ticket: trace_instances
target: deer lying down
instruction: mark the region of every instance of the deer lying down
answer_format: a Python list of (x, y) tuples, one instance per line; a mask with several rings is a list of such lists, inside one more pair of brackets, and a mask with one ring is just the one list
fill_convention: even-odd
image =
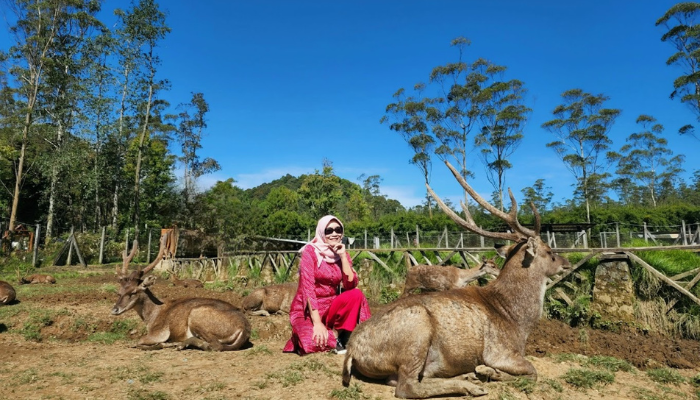
[(56, 282), (55, 278), (50, 275), (42, 274), (34, 274), (26, 277), (20, 278), (19, 283), (22, 284), (55, 284)]
[(204, 286), (202, 282), (196, 279), (185, 279), (181, 280), (176, 277), (175, 274), (171, 274), (170, 279), (170, 281), (173, 285), (177, 287), (192, 288), (203, 288)]
[(242, 299), (242, 308), (252, 314), (250, 315), (268, 316), (275, 313), (282, 313), (289, 314), (291, 303), (296, 293), (299, 283), (291, 282), (288, 283), (272, 285), (258, 288)]
[(244, 314), (237, 308), (231, 304), (222, 300), (206, 298), (186, 298), (163, 302), (157, 299), (149, 289), (157, 279), (153, 276), (142, 277), (153, 268), (162, 257), (165, 240), (169, 234), (165, 234), (161, 241), (161, 248), (156, 260), (142, 271), (137, 270), (126, 276), (128, 263), (132, 260), (139, 243), (134, 240), (134, 249), (128, 257), (124, 253), (124, 263), (119, 280), (120, 286), (118, 299), (111, 312), (114, 315), (119, 315), (133, 308), (147, 325), (147, 334), (139, 339), (137, 347), (144, 350), (158, 349), (164, 347), (164, 343), (173, 343), (180, 350), (191, 347), (206, 350), (226, 351), (239, 349), (248, 343), (251, 331), (250, 325)]
[(482, 258), (482, 263), (479, 268), (463, 269), (452, 266), (422, 265), (417, 265), (410, 268), (405, 281), (402, 297), (407, 296), (419, 288), (422, 292), (441, 291), (464, 287), (469, 283), (483, 276), (488, 275), (499, 276), (500, 270), (493, 259)]
[(0, 281), (0, 305), (6, 305), (12, 303), (16, 297), (16, 293), (13, 287), (9, 283), (4, 281)]
[(345, 386), (349, 385), (352, 373), (375, 379), (385, 379), (388, 384), (396, 385), (395, 396), (402, 398), (424, 398), (452, 394), (484, 395), (486, 391), (478, 382), (485, 380), (507, 380), (519, 376), (537, 378), (537, 370), (524, 356), (527, 337), (541, 316), (547, 278), (570, 267), (569, 261), (552, 252), (551, 248), (539, 238), (540, 218), (535, 207), (531, 204), (535, 217), (534, 229), (524, 228), (517, 220), (517, 205), (510, 190), (511, 208), (508, 214), (494, 207), (477, 195), (452, 166), (446, 163), (469, 194), (484, 208), (507, 223), (511, 232), (489, 232), (478, 227), (465, 206), (466, 221), (444, 204), (427, 184), (428, 190), (444, 212), (464, 228), (486, 237), (514, 241), (511, 246), (498, 248), (499, 254), (507, 258), (498, 277), (484, 287), (474, 286), (416, 296), (408, 296), (398, 300), (385, 310), (359, 325), (350, 337), (343, 366), (342, 381)]

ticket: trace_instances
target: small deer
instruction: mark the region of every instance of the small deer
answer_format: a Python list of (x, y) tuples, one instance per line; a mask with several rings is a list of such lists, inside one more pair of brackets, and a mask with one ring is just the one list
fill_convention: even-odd
[(45, 274), (33, 274), (26, 277), (20, 278), (19, 281), (20, 284), (54, 284), (57, 282), (53, 276)]
[(203, 288), (204, 286), (202, 282), (196, 279), (185, 279), (181, 280), (177, 278), (175, 274), (170, 274), (170, 280), (173, 285), (177, 287), (192, 288)]
[(479, 268), (463, 269), (452, 266), (417, 265), (410, 268), (407, 275), (404, 286), (404, 291), (401, 297), (407, 296), (419, 288), (421, 292), (442, 291), (464, 287), (471, 282), (486, 275), (499, 276), (500, 270), (493, 259), (482, 258), (482, 263)]
[(13, 287), (9, 283), (4, 281), (0, 281), (0, 305), (6, 305), (12, 303), (16, 298), (16, 293)]
[(135, 240), (130, 254), (123, 253), (123, 265), (120, 272), (117, 266), (120, 288), (118, 294), (119, 296), (111, 311), (111, 315), (120, 315), (133, 308), (147, 325), (147, 334), (140, 338), (136, 347), (145, 350), (159, 349), (173, 344), (178, 350), (189, 348), (220, 351), (237, 350), (248, 343), (251, 332), (251, 325), (240, 309), (225, 301), (208, 298), (185, 298), (162, 302), (154, 296), (150, 289), (157, 279), (153, 275), (143, 277), (156, 266), (165, 252), (165, 243), (170, 233), (166, 233), (161, 239), (160, 248), (157, 258), (143, 270), (138, 269), (127, 275), (128, 265), (136, 253), (139, 241)]
[(510, 232), (489, 232), (477, 226), (463, 202), (464, 219), (445, 205), (426, 183), (428, 192), (446, 214), (460, 226), (485, 237), (513, 241), (511, 246), (497, 246), (497, 253), (506, 259), (498, 277), (485, 286), (473, 286), (398, 299), (384, 311), (359, 325), (351, 335), (343, 364), (342, 383), (348, 387), (353, 373), (373, 379), (385, 379), (388, 384), (395, 385), (395, 396), (401, 398), (423, 398), (453, 394), (485, 395), (486, 391), (479, 383), (485, 380), (506, 380), (521, 376), (537, 379), (537, 370), (524, 356), (527, 337), (540, 318), (548, 278), (571, 267), (569, 261), (556, 254), (540, 237), (540, 217), (535, 207), (531, 204), (535, 220), (533, 229), (523, 227), (517, 220), (518, 207), (510, 190), (511, 207), (508, 214), (488, 203), (471, 188), (453, 166), (445, 163), (468, 194), (480, 205), (509, 226)]
[(277, 284), (258, 288), (242, 299), (242, 308), (252, 314), (250, 315), (267, 316), (276, 313), (282, 313), (289, 314), (291, 303), (296, 293), (298, 287), (298, 283), (291, 282), (289, 283)]

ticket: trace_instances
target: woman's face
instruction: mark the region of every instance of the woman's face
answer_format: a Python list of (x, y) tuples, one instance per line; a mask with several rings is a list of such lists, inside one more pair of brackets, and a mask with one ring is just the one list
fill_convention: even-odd
[(341, 243), (341, 240), (343, 236), (343, 229), (341, 225), (335, 220), (331, 220), (333, 221), (329, 222), (325, 229), (325, 242), (328, 244), (337, 244)]

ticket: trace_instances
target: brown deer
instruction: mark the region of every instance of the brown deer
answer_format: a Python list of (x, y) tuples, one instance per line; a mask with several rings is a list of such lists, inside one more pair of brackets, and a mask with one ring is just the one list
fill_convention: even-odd
[(45, 274), (33, 274), (26, 277), (19, 278), (19, 284), (54, 284), (57, 282), (53, 276)]
[(0, 281), (0, 305), (6, 305), (12, 303), (16, 297), (16, 293), (13, 287), (9, 283), (4, 281)]
[(526, 341), (530, 332), (540, 319), (548, 277), (570, 268), (568, 260), (556, 254), (540, 237), (540, 217), (535, 207), (531, 204), (535, 217), (534, 230), (523, 227), (517, 219), (518, 207), (510, 189), (511, 208), (507, 214), (487, 202), (476, 193), (450, 164), (446, 162), (455, 177), (475, 201), (509, 226), (510, 232), (489, 232), (477, 226), (463, 202), (465, 220), (443, 203), (426, 183), (428, 191), (443, 211), (462, 227), (485, 237), (515, 242), (509, 246), (497, 246), (498, 253), (506, 259), (498, 277), (483, 287), (474, 286), (401, 298), (357, 327), (350, 338), (343, 365), (342, 382), (348, 387), (353, 372), (374, 379), (385, 379), (388, 384), (395, 385), (395, 396), (401, 398), (423, 398), (452, 394), (484, 395), (487, 391), (477, 383), (484, 380), (505, 380), (520, 376), (536, 379), (537, 373), (534, 367), (524, 356)]
[(192, 288), (203, 288), (204, 286), (202, 282), (196, 279), (185, 279), (181, 280), (177, 278), (177, 277), (174, 273), (170, 275), (170, 280), (173, 285), (177, 287)]
[(242, 308), (252, 314), (250, 315), (268, 316), (275, 313), (282, 313), (289, 314), (291, 303), (296, 293), (298, 287), (298, 283), (292, 282), (286, 283), (266, 286), (258, 288), (242, 299)]
[(493, 259), (482, 258), (482, 263), (479, 268), (464, 269), (452, 266), (426, 265), (417, 265), (410, 268), (405, 281), (403, 293), (401, 297), (405, 297), (419, 288), (421, 292), (442, 291), (464, 287), (471, 282), (486, 275), (499, 276), (500, 270)]
[(128, 265), (133, 258), (138, 248), (138, 243), (135, 239), (131, 253), (127, 256), (126, 249), (123, 254), (123, 265), (121, 271), (117, 268), (120, 286), (118, 299), (110, 312), (114, 315), (119, 315), (133, 308), (147, 325), (147, 334), (139, 339), (137, 347), (144, 350), (164, 348), (166, 343), (171, 343), (179, 349), (192, 348), (221, 351), (236, 350), (247, 344), (250, 337), (251, 327), (245, 316), (238, 308), (227, 302), (221, 300), (208, 298), (185, 298), (164, 302), (157, 299), (149, 289), (155, 282), (156, 278), (152, 275), (143, 277), (156, 266), (163, 256), (168, 233), (161, 238), (160, 249), (156, 259), (143, 270), (138, 269), (127, 275)]

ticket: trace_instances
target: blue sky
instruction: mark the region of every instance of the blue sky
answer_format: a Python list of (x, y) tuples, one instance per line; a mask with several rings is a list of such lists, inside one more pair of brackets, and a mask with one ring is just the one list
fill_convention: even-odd
[[(480, 57), (508, 67), (507, 78), (523, 80), (527, 88), (526, 105), (533, 109), (524, 133), (524, 140), (511, 159), (514, 168), (507, 173), (507, 183), (518, 197), (521, 189), (542, 178), (553, 190), (555, 203), (572, 197), (573, 177), (553, 152), (544, 146), (555, 138), (540, 127), (560, 102), (562, 91), (575, 88), (611, 97), (606, 106), (623, 110), (612, 130), (613, 149), (618, 149), (630, 133), (640, 131), (634, 120), (641, 114), (650, 114), (666, 127), (665, 135), (673, 152), (686, 155), (686, 178), (700, 167), (700, 161), (692, 154), (700, 147), (697, 139), (677, 135), (678, 127), (696, 122), (693, 113), (678, 101), (669, 100), (673, 81), (682, 71), (664, 64), (674, 48), (660, 41), (663, 29), (653, 24), (676, 2), (663, 0), (611, 1), (407, 1), (221, 1), (161, 0), (160, 5), (168, 12), (167, 23), (173, 30), (158, 48), (162, 63), (158, 77), (171, 80), (172, 89), (162, 96), (174, 104), (189, 101), (191, 92), (202, 92), (211, 106), (201, 156), (218, 159), (223, 169), (200, 180), (203, 186), (233, 177), (241, 188), (250, 188), (290, 173), (295, 176), (321, 169), (324, 157), (332, 161), (336, 174), (356, 183), (359, 175), (381, 175), (381, 192), (409, 207), (420, 203), (425, 195), (421, 172), (408, 162), (413, 154), (401, 137), (379, 121), (397, 89), (426, 81), (433, 67), (457, 60), (456, 50), (449, 45), (452, 39), (461, 35), (473, 41), (466, 54), (468, 62)], [(461, 189), (438, 160), (434, 162), (431, 185), (440, 197), (461, 198)], [(487, 197), (492, 190), (477, 154), (472, 153), (473, 186)], [(128, 8), (127, 1), (107, 1), (103, 9)]]

